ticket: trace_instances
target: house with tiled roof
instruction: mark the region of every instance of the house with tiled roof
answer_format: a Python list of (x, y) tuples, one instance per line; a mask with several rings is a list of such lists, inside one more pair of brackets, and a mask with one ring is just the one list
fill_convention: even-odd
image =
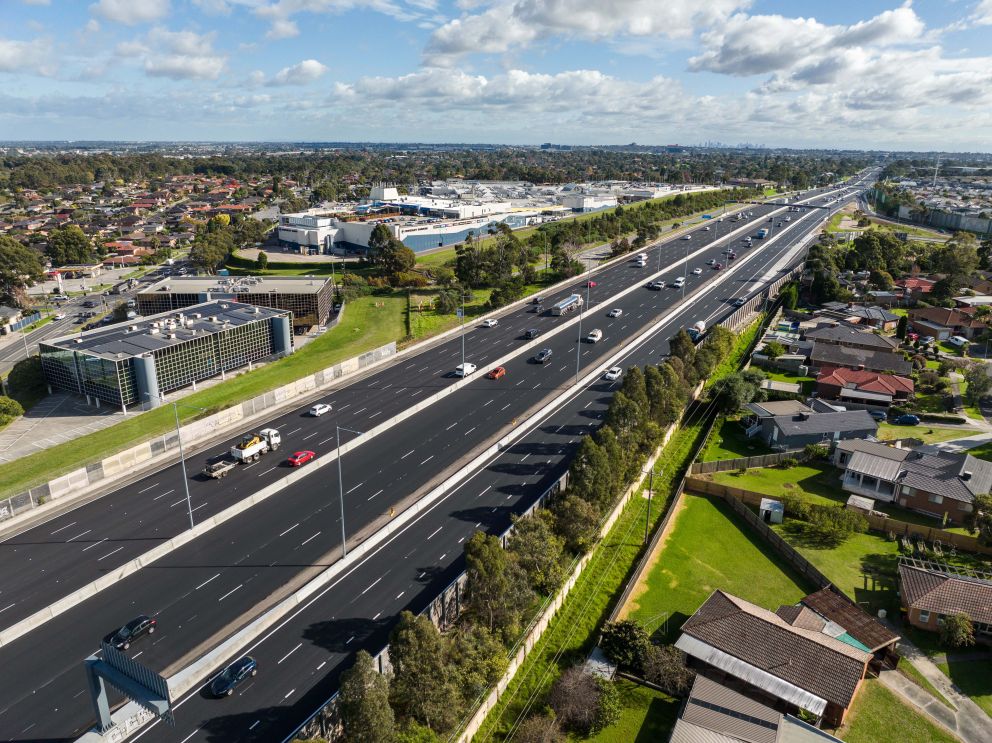
[(908, 315), (908, 328), (922, 336), (932, 336), (940, 340), (945, 340), (956, 335), (961, 336), (970, 340), (980, 333), (985, 327), (984, 323), (974, 317), (974, 309), (928, 307), (909, 310)]
[(858, 369), (823, 367), (818, 374), (816, 391), (819, 398), (844, 401), (850, 401), (884, 407), (888, 407), (895, 402), (905, 402), (915, 395), (915, 385), (911, 378)]
[(910, 558), (902, 558), (898, 567), (900, 595), (902, 608), (910, 624), (923, 630), (938, 632), (945, 618), (960, 613), (966, 614), (971, 620), (976, 638), (992, 642), (992, 576), (967, 574), (945, 564), (920, 561)]
[(906, 296), (915, 299), (919, 299), (931, 293), (934, 285), (938, 282), (933, 279), (918, 277), (908, 277), (894, 281), (896, 286), (901, 288)]
[(842, 470), (840, 480), (842, 489), (847, 492), (899, 505), (938, 518), (945, 518), (955, 524), (963, 524), (974, 509), (975, 496), (992, 491), (992, 463), (967, 454), (925, 449), (914, 450), (868, 441), (854, 439), (839, 442), (833, 454), (834, 464)]
[(867, 647), (831, 624), (807, 607), (784, 606), (773, 612), (717, 589), (684, 625), (676, 646), (688, 656), (690, 666), (713, 678), (729, 677), (749, 685), (774, 698), (791, 713), (804, 710), (833, 725), (841, 724), (865, 677), (872, 654)]
[(873, 660), (870, 664), (871, 669), (877, 671), (884, 667), (894, 667), (898, 662), (896, 646), (901, 637), (895, 633), (840, 592), (828, 587), (808, 595), (801, 600), (800, 605), (812, 611), (825, 621), (831, 623), (873, 653)]

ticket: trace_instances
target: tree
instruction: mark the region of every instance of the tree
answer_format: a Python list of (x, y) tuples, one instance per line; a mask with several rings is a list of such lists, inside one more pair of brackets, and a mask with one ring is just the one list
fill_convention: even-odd
[(592, 436), (584, 436), (569, 469), (569, 489), (572, 494), (584, 500), (595, 503), (604, 503), (612, 498), (615, 479), (612, 464), (606, 452)]
[(552, 512), (555, 518), (555, 530), (565, 541), (566, 547), (574, 553), (582, 553), (588, 550), (594, 542), (601, 515), (597, 505), (573, 494), (568, 494), (554, 500), (551, 507)]
[(17, 401), (9, 397), (4, 396), (0, 396), (0, 427), (5, 426), (13, 420), (23, 415), (25, 411), (21, 404)]
[(460, 696), (453, 678), (454, 669), (448, 664), (441, 635), (432, 622), (425, 616), (416, 616), (404, 610), (390, 635), (389, 645), (391, 665), (394, 673), (390, 686), (390, 701), (396, 711), (438, 731), (447, 731), (460, 716)]
[(615, 724), (620, 720), (624, 706), (617, 686), (612, 681), (596, 676), (595, 681), (600, 693), (595, 717), (591, 729), (591, 733), (597, 733)]
[(972, 513), (968, 516), (968, 526), (970, 531), (976, 535), (980, 544), (987, 546), (992, 544), (992, 494), (980, 494), (975, 496)]
[(643, 678), (648, 681), (660, 687), (671, 696), (681, 697), (686, 695), (691, 687), (695, 674), (684, 666), (682, 652), (673, 646), (669, 645), (661, 646), (651, 645), (645, 654), (643, 662)]
[(733, 413), (754, 400), (758, 396), (760, 380), (763, 376), (758, 372), (749, 370), (748, 372), (735, 372), (716, 381), (710, 389), (710, 399), (715, 401), (721, 411), (728, 414)]
[(901, 340), (905, 340), (907, 334), (908, 318), (906, 315), (901, 315), (898, 322), (896, 332), (896, 337)]
[(524, 612), (533, 599), (533, 593), (528, 585), (526, 573), (503, 548), (499, 538), (479, 531), (470, 538), (464, 547), (469, 592), (468, 609), (492, 631), (502, 633), (508, 637), (513, 635), (519, 626)]
[(268, 258), (267, 254), (263, 251), (259, 251), (255, 263), (255, 268), (260, 271), (266, 271), (268, 264)]
[(649, 408), (649, 403), (647, 394), (645, 376), (640, 367), (636, 366), (632, 366), (625, 371), (619, 392), (620, 391), (640, 409), (644, 415), (648, 414)]
[(949, 616), (944, 617), (940, 630), (941, 642), (945, 645), (955, 648), (970, 646), (975, 644), (974, 629), (971, 619), (967, 614), (960, 612)]
[(681, 360), (685, 366), (692, 366), (694, 361), (696, 352), (695, 345), (685, 329), (683, 327), (670, 341), (670, 355)]
[(443, 314), (454, 314), (459, 306), (461, 299), (461, 293), (454, 289), (444, 289), (438, 292), (435, 305), (438, 313)]
[(47, 387), (41, 365), (40, 356), (36, 355), (18, 361), (12, 368), (7, 380), (12, 396), (22, 403), (29, 400), (35, 400), (44, 396), (47, 392)]
[[(636, 446), (639, 442), (639, 435), (647, 415), (647, 407), (641, 408), (622, 392), (616, 392), (611, 400), (605, 418), (605, 422), (616, 434), (622, 446), (627, 448)], [(612, 498), (615, 494), (611, 491), (608, 495)]]
[(599, 646), (607, 657), (616, 664), (620, 669), (634, 673), (641, 673), (645, 655), (650, 645), (648, 633), (641, 624), (633, 620), (622, 620), (615, 622), (609, 622), (603, 627)]
[(793, 282), (790, 282), (781, 289), (780, 294), (782, 305), (785, 309), (793, 310), (798, 306), (799, 296), (799, 292), (797, 284)]
[(462, 622), (452, 634), (448, 653), (449, 665), (454, 668), (457, 679), (457, 687), (461, 690), (463, 699), (466, 704), (472, 704), (502, 677), (508, 666), (506, 649), (499, 637), (483, 626), (474, 623)]
[(556, 718), (564, 728), (581, 735), (587, 735), (591, 733), (597, 717), (602, 692), (594, 676), (588, 673), (580, 666), (574, 666), (565, 670), (553, 685), (549, 693), (548, 702), (556, 714)]
[(43, 268), (41, 260), (37, 253), (9, 236), (0, 235), (0, 303), (23, 307), (27, 305), (26, 288), (43, 279)]
[(54, 266), (85, 264), (94, 260), (92, 243), (79, 226), (69, 225), (54, 230), (49, 234), (47, 252)]
[(987, 366), (982, 363), (973, 363), (962, 372), (967, 385), (965, 396), (970, 404), (977, 405), (983, 397), (987, 396), (992, 389), (992, 377), (989, 376)]
[(786, 348), (780, 343), (776, 341), (771, 341), (765, 345), (763, 352), (765, 356), (773, 360), (786, 353)]
[(528, 517), (513, 517), (513, 530), (508, 540), (507, 549), (514, 557), (527, 576), (529, 585), (539, 594), (549, 595), (560, 585), (564, 574), (564, 540), (553, 531), (553, 515), (547, 510), (540, 509)]
[(558, 723), (552, 716), (538, 713), (527, 717), (520, 725), (513, 736), (514, 743), (565, 743), (566, 739), (562, 732)]
[(373, 658), (363, 649), (357, 653), (354, 665), (342, 674), (338, 698), (342, 723), (347, 740), (356, 743), (391, 743), (395, 734), (395, 723), (393, 711), (389, 704), (389, 681), (376, 670)]
[(397, 731), (395, 738), (395, 743), (440, 743), (441, 739), (435, 732), (411, 719), (407, 719)]

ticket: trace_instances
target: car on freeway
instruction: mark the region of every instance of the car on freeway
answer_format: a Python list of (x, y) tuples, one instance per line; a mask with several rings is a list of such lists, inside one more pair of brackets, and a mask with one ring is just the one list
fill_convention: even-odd
[(53, 302), (54, 301), (68, 301), (69, 299), (68, 295), (62, 294), (57, 294), (52, 297)]
[(477, 367), (476, 365), (468, 362), (466, 362), (457, 366), (454, 371), (454, 375), (458, 377), (466, 377), (472, 374), (476, 371)]
[(697, 267), (692, 270), (692, 275), (701, 275), (702, 273), (702, 269), (698, 267)]
[(720, 270), (724, 267), (721, 263), (717, 262), (713, 264), (713, 269), (716, 270)]
[(681, 239), (686, 240), (691, 240), (691, 234), (687, 234)]
[(706, 264), (711, 266), (715, 264), (716, 263), (715, 259), (708, 259), (706, 263)]
[(921, 419), (917, 416), (912, 414), (904, 414), (897, 417), (894, 422), (900, 425), (908, 425), (912, 426), (919, 425)]
[(494, 327), (498, 325), (498, 320), (494, 318), (490, 318), (482, 321), (482, 326), (488, 328)]
[(236, 687), (249, 678), (254, 677), (257, 673), (257, 662), (250, 656), (244, 656), (228, 666), (210, 682), (210, 692), (215, 697), (224, 697), (232, 695)]
[(311, 407), (309, 411), (309, 415), (313, 417), (319, 417), (326, 413), (331, 412), (332, 408), (331, 405), (324, 403), (318, 403)]
[(541, 296), (535, 296), (532, 301), (532, 304), (541, 304), (543, 301), (543, 297)]
[(551, 359), (552, 355), (552, 349), (546, 348), (538, 352), (534, 359), (536, 363), (543, 364), (547, 362)]
[(308, 450), (296, 452), (288, 457), (287, 462), (290, 466), (297, 467), (302, 465), (314, 459), (316, 456), (315, 452)]
[(55, 314), (54, 319), (56, 321), (65, 319), (67, 317), (66, 313), (60, 312)]
[(705, 231), (709, 231), (712, 229), (708, 226), (704, 226), (703, 229)]
[(529, 340), (538, 337), (540, 334), (540, 330), (535, 328), (531, 328), (526, 331), (524, 337)]
[(585, 287), (588, 288), (593, 288), (597, 286), (597, 282), (590, 280), (586, 282)]
[(84, 301), (82, 306), (86, 308), (94, 308), (97, 306), (97, 302), (96, 302), (92, 300), (86, 300), (88, 301)]
[(590, 343), (596, 343), (602, 339), (603, 335), (602, 330), (598, 329), (594, 329), (586, 336), (586, 341)]
[(622, 368), (618, 366), (614, 366), (608, 370), (604, 375), (604, 379), (608, 381), (616, 381), (622, 376), (623, 372)]
[(619, 308), (613, 308), (608, 313), (608, 317), (613, 318), (620, 318), (623, 314), (623, 310)]
[(110, 635), (107, 642), (119, 650), (127, 650), (134, 641), (147, 634), (154, 634), (158, 621), (145, 615), (141, 615), (127, 623)]
[(735, 260), (737, 256), (736, 252), (730, 252), (728, 255), (728, 260)]
[(506, 369), (501, 366), (495, 368), (488, 372), (487, 378), (494, 380), (498, 380), (506, 375)]
[(746, 301), (746, 299), (742, 297), (738, 297), (733, 303), (733, 307), (740, 307), (744, 305)]
[(646, 286), (650, 290), (660, 291), (664, 287), (664, 283), (660, 281), (653, 281)]
[(680, 276), (675, 279), (672, 284), (674, 288), (681, 288), (685, 286), (686, 280), (684, 276)]

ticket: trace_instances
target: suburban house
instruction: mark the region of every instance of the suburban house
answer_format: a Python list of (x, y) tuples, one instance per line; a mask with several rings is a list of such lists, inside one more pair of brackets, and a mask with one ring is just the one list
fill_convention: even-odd
[(851, 401), (875, 406), (888, 407), (895, 402), (903, 402), (912, 398), (916, 392), (913, 379), (871, 371), (842, 368), (826, 368), (820, 369), (816, 389), (817, 395), (821, 398), (843, 401)]
[(896, 667), (899, 657), (896, 651), (896, 645), (901, 638), (887, 627), (862, 609), (844, 595), (828, 587), (813, 593), (802, 599), (800, 605), (813, 611), (826, 622), (833, 625), (832, 631), (841, 630), (868, 649), (873, 654), (873, 660), (869, 664), (871, 670), (877, 672), (886, 667)]
[(964, 573), (950, 565), (901, 557), (898, 568), (901, 603), (907, 619), (912, 626), (938, 633), (945, 617), (961, 613), (968, 615), (972, 622), (976, 639), (992, 643), (992, 575), (985, 574), (981, 577)]
[(833, 456), (834, 464), (842, 470), (841, 486), (844, 491), (894, 504), (939, 518), (958, 524), (964, 522), (973, 509), (975, 495), (988, 493), (992, 487), (992, 463), (973, 457), (966, 453), (952, 453), (938, 450), (928, 451), (906, 449), (863, 440), (848, 440), (838, 444)]
[(840, 740), (778, 709), (782, 704), (775, 698), (754, 687), (728, 676), (719, 681), (698, 672), (688, 697), (683, 705), (669, 740), (673, 743), (839, 743)]
[(899, 316), (879, 306), (869, 306), (855, 305), (851, 303), (835, 302), (830, 302), (822, 304), (822, 311), (818, 313), (818, 317), (832, 317), (847, 323), (874, 328), (883, 331), (893, 331), (898, 327)]
[(749, 403), (746, 407), (754, 414), (746, 420), (748, 438), (757, 437), (771, 448), (782, 450), (798, 449), (808, 444), (827, 444), (849, 438), (860, 438), (876, 435), (878, 424), (866, 410), (836, 411), (823, 404), (822, 409), (817, 410), (802, 402), (794, 400)]
[(897, 353), (823, 343), (816, 341), (810, 353), (810, 368), (817, 370), (829, 367), (844, 367), (852, 369), (860, 369), (904, 376), (908, 376), (912, 371), (912, 364), (901, 353)]
[(929, 295), (936, 283), (936, 280), (918, 277), (909, 277), (894, 281), (896, 286), (902, 289), (906, 297), (918, 300)]
[(985, 325), (982, 321), (975, 319), (973, 310), (963, 310), (959, 308), (949, 308), (929, 307), (910, 310), (908, 314), (908, 328), (924, 337), (932, 336), (940, 340), (945, 340), (955, 335), (970, 339), (981, 333)]
[(676, 646), (688, 656), (688, 665), (709, 678), (720, 681), (731, 679), (762, 691), (792, 714), (804, 710), (835, 726), (841, 724), (864, 679), (873, 656), (867, 647), (805, 606), (784, 606), (773, 612), (717, 589), (684, 625)]
[(839, 324), (830, 326), (820, 327), (805, 333), (805, 339), (814, 342), (814, 347), (830, 345), (856, 349), (894, 353), (898, 352), (899, 341), (894, 338), (863, 330), (851, 325)]

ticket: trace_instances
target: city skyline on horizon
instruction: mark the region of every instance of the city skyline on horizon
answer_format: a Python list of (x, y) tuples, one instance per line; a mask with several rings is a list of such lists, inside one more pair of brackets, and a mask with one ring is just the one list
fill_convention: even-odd
[(839, 2), (828, 8), (770, 0), (717, 0), (702, 7), (688, 0), (676, 0), (661, 7), (650, 0), (373, 0), (98, 0), (84, 4), (58, 0), (13, 0), (0, 11), (5, 30), (0, 32), (1, 130), (6, 141), (272, 143), (336, 142), (596, 146), (681, 144), (762, 142), (756, 148), (969, 152), (987, 152), (992, 128), (992, 0), (947, 3)]

